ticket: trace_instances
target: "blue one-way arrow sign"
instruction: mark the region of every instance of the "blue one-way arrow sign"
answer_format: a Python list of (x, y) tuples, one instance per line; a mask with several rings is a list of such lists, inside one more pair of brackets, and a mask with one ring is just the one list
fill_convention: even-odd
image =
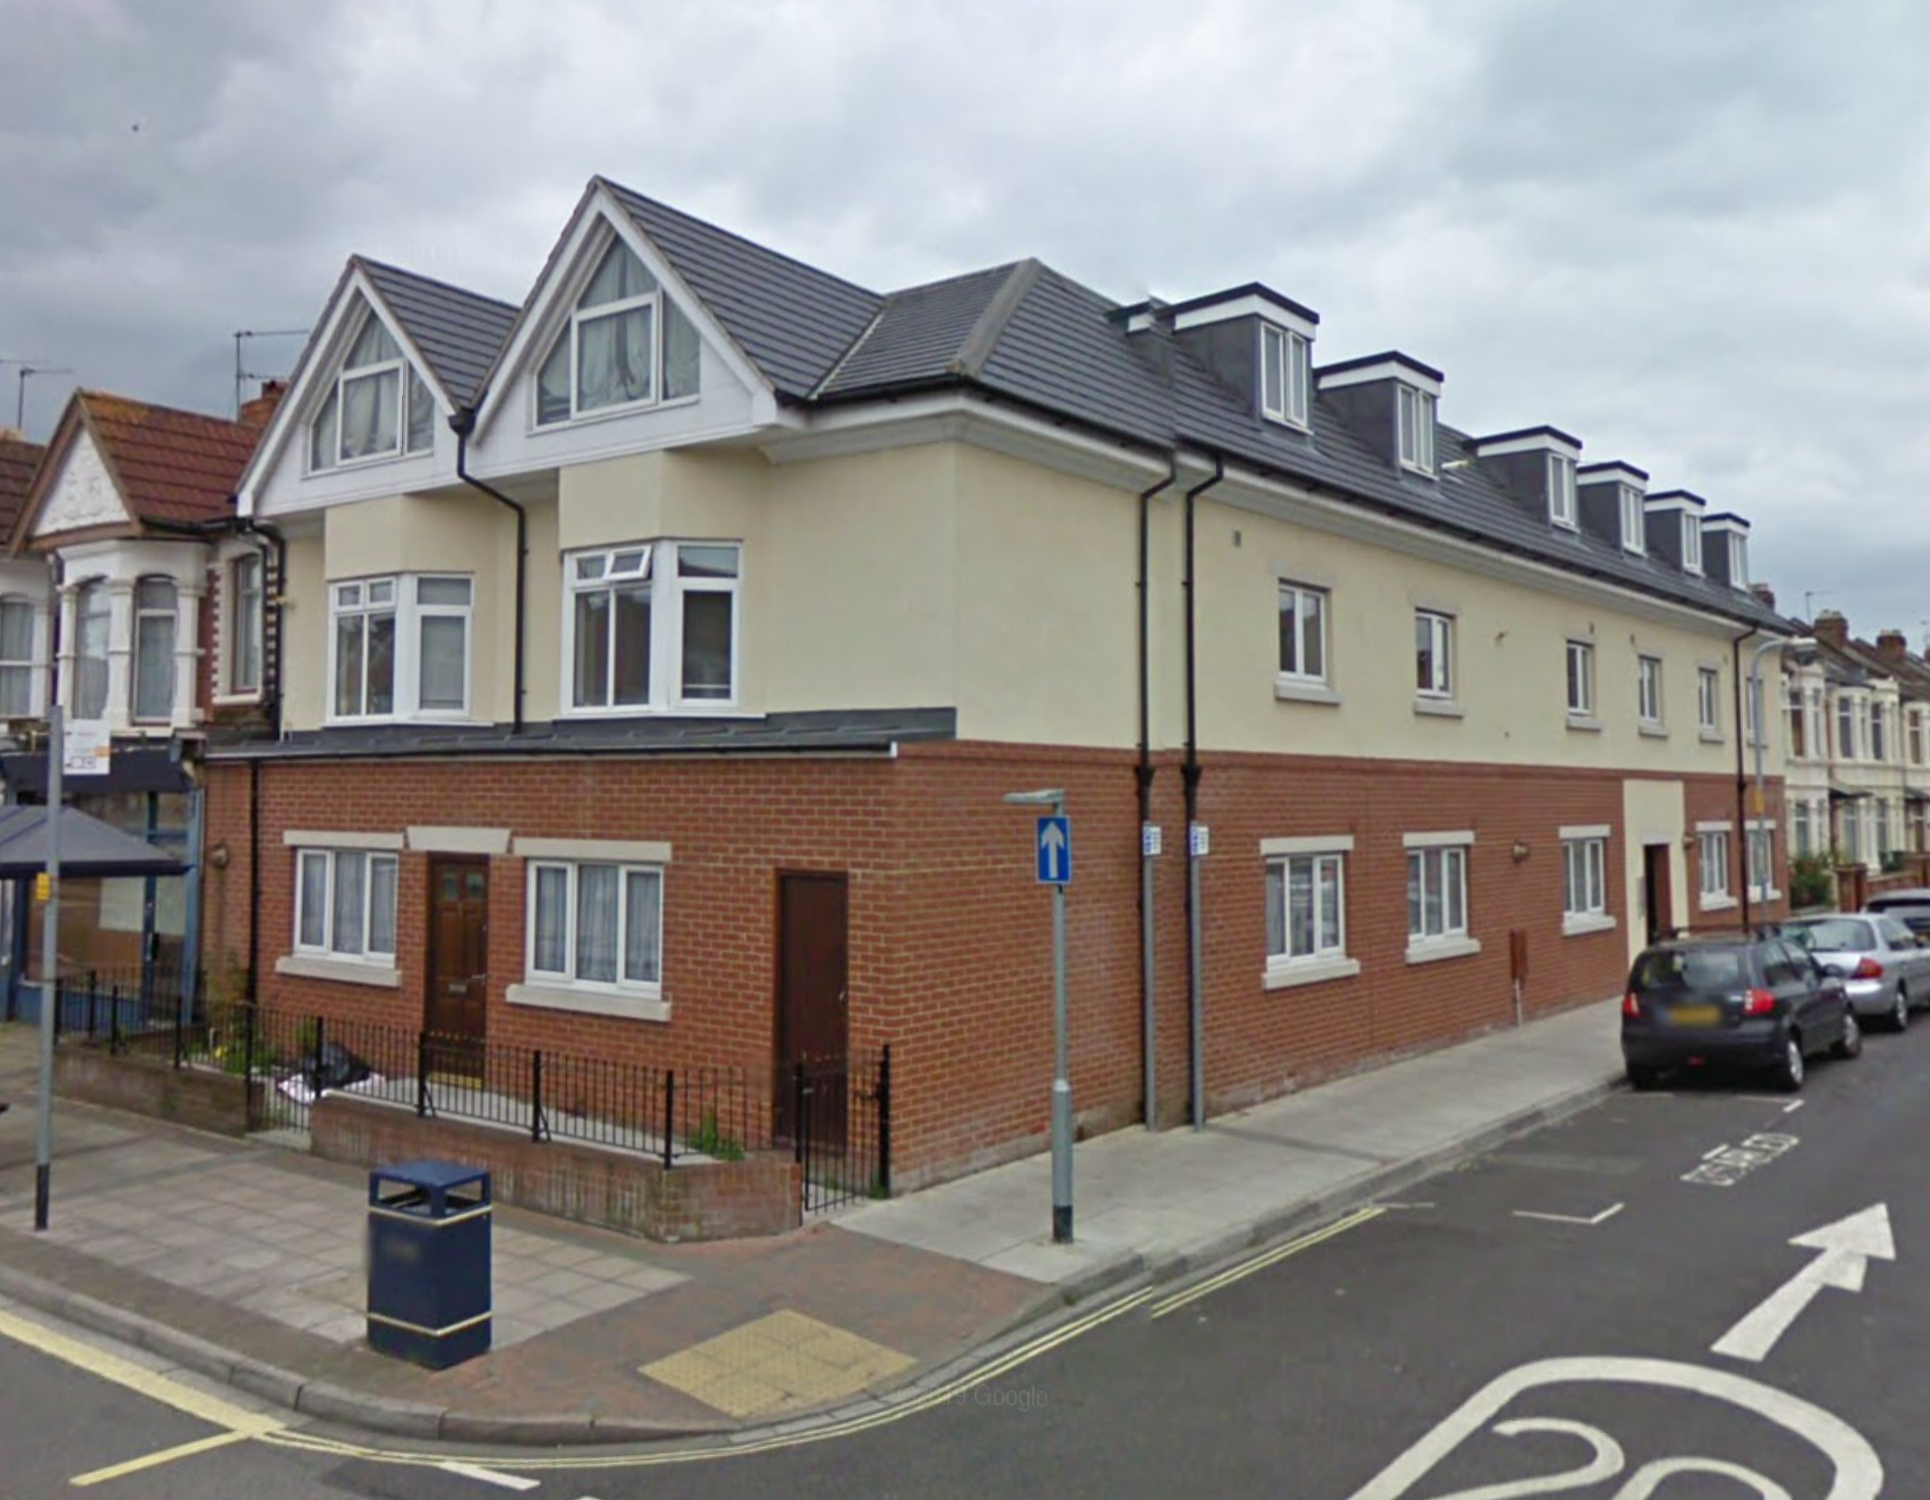
[(1072, 877), (1072, 849), (1070, 819), (1065, 816), (1043, 816), (1037, 819), (1036, 843), (1037, 861), (1037, 880), (1041, 883), (1059, 885), (1069, 884)]

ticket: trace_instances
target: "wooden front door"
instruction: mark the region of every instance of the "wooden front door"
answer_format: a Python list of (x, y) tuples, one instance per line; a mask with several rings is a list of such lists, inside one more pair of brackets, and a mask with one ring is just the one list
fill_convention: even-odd
[(488, 979), (488, 863), (478, 859), (435, 859), (429, 866), (429, 926), (428, 993), (425, 1008), (425, 1029), (435, 1037), (435, 1068), (475, 1073), (481, 1068), (481, 1044), (485, 1038)]
[[(795, 1082), (800, 1064), (814, 1080), (822, 1079), (824, 1095), (836, 1090), (842, 1105), (842, 1079), (847, 1063), (847, 880), (842, 874), (787, 874), (780, 876), (778, 976), (776, 1012), (777, 1115), (782, 1135), (791, 1136), (795, 1123)], [(835, 1122), (837, 1133), (842, 1134), (842, 1118)]]
[(1644, 878), (1647, 936), (1648, 943), (1652, 944), (1662, 940), (1673, 927), (1670, 847), (1664, 844), (1644, 845)]

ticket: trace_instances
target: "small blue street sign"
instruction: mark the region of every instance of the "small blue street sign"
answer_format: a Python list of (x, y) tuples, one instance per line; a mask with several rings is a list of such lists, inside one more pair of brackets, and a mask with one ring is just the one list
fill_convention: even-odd
[(1072, 849), (1070, 819), (1065, 816), (1043, 816), (1038, 818), (1036, 834), (1037, 880), (1041, 883), (1057, 885), (1069, 884), (1072, 877)]

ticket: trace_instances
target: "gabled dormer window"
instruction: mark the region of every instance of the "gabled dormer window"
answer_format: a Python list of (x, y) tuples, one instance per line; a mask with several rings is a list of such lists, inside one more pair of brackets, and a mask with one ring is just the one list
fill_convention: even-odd
[(1642, 492), (1633, 486), (1624, 484), (1618, 487), (1620, 512), (1621, 546), (1626, 551), (1639, 554), (1646, 553), (1644, 498)]
[(1271, 324), (1263, 324), (1261, 329), (1262, 349), (1262, 412), (1267, 418), (1305, 428), (1308, 424), (1309, 352), (1307, 340), (1296, 332)]
[(1547, 488), (1549, 515), (1551, 523), (1571, 529), (1578, 527), (1576, 502), (1576, 465), (1574, 460), (1566, 455), (1552, 452), (1547, 455)]
[(1686, 572), (1700, 575), (1703, 571), (1701, 525), (1699, 518), (1686, 510), (1682, 515), (1682, 566)]
[(434, 404), (427, 385), (404, 358), (396, 342), (378, 317), (369, 311), (326, 399), (310, 426), (310, 471), (323, 471), (339, 465), (428, 451), (433, 444)]
[(609, 411), (636, 408), (696, 395), (699, 382), (699, 343), (695, 327), (663, 293), (657, 280), (625, 243), (618, 239), (610, 244), (543, 362), (537, 379), (536, 422), (543, 427)]
[(1402, 383), (1397, 390), (1398, 451), (1400, 463), (1404, 467), (1429, 475), (1435, 473), (1435, 426), (1436, 398), (1430, 393)]

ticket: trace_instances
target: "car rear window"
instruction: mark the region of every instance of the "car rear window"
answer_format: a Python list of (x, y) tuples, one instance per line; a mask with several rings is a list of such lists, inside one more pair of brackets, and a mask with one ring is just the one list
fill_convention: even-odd
[(1747, 982), (1744, 950), (1731, 947), (1692, 947), (1649, 950), (1638, 959), (1632, 978), (1632, 988), (1641, 992), (1664, 989), (1727, 990), (1743, 987)]
[(1868, 951), (1879, 946), (1868, 922), (1847, 918), (1827, 918), (1808, 921), (1797, 921), (1786, 924), (1783, 929), (1785, 936), (1802, 947), (1813, 952), (1835, 952)]

